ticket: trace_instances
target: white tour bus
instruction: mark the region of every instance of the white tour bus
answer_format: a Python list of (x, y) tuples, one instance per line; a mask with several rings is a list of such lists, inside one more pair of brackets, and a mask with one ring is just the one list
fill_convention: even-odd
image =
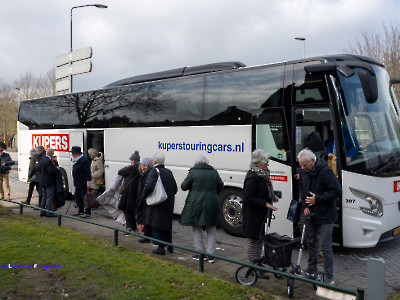
[[(290, 235), (294, 225), (285, 219), (290, 200), (299, 198), (298, 184), (294, 178), (298, 166), (297, 153), (306, 146), (323, 158), (327, 147), (334, 145), (337, 161), (338, 178), (343, 188), (342, 198), (337, 201), (338, 218), (334, 232), (334, 243), (347, 247), (373, 247), (379, 242), (396, 237), (400, 232), (400, 128), (399, 109), (388, 74), (380, 63), (370, 58), (350, 55), (336, 55), (251, 67), (235, 62), (189, 67), (123, 79), (98, 90), (21, 101), (18, 126), (19, 154), (19, 179), (27, 181), (29, 150), (39, 145), (55, 149), (64, 177), (66, 193), (73, 193), (72, 166), (69, 150), (73, 146), (81, 146), (86, 156), (88, 148), (95, 147), (104, 153), (106, 187), (117, 171), (128, 163), (128, 159), (135, 150), (139, 150), (141, 157), (150, 157), (157, 151), (166, 155), (166, 166), (171, 169), (179, 187), (198, 154), (205, 154), (221, 176), (226, 188), (219, 194), (223, 229), (232, 234), (240, 235), (242, 231), (242, 190), (244, 178), (249, 167), (251, 150), (263, 148), (271, 154), (270, 167), (274, 188), (280, 201), (270, 230)], [(180, 214), (187, 194), (180, 190), (176, 196), (175, 213)]]

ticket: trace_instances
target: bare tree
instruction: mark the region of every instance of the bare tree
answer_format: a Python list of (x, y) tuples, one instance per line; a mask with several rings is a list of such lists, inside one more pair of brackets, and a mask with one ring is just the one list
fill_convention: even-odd
[(16, 91), (10, 84), (2, 83), (0, 85), (0, 135), (0, 140), (4, 141), (9, 147), (12, 141), (17, 134), (17, 127), (18, 107), (18, 103), (16, 100)]
[(14, 88), (19, 91), (18, 96), (18, 100), (22, 100), (55, 95), (55, 69), (53, 68), (47, 72), (46, 76), (42, 76), (36, 77), (32, 73), (28, 72), (21, 75), (19, 79), (15, 80), (13, 83)]
[[(350, 43), (349, 47), (343, 50), (348, 53), (367, 56), (375, 59), (384, 64), (391, 78), (392, 77), (400, 77), (400, 25), (389, 25), (383, 24), (382, 32), (370, 33), (372, 32), (363, 32), (360, 38), (355, 41)], [(400, 89), (396, 88), (396, 97), (400, 102)]]

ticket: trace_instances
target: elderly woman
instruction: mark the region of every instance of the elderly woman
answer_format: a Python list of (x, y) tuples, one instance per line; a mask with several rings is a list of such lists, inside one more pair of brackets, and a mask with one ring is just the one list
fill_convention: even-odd
[[(153, 162), (154, 166), (150, 171), (143, 190), (142, 195), (143, 199), (145, 199), (154, 191), (159, 175), (167, 195), (166, 200), (156, 205), (152, 205), (147, 207), (145, 224), (149, 224), (152, 229), (152, 237), (172, 244), (172, 230), (173, 212), (175, 200), (175, 195), (177, 192), (177, 185), (174, 177), (171, 171), (164, 166), (165, 156), (161, 153), (156, 153), (153, 157)], [(161, 255), (165, 255), (165, 245), (159, 244), (158, 248), (152, 251), (154, 254)], [(167, 249), (171, 254), (173, 251), (173, 247), (168, 245)]]
[[(123, 177), (123, 182), (121, 192), (121, 198), (118, 207), (118, 209), (123, 211), (125, 216), (126, 222), (126, 228), (130, 231), (137, 233), (139, 232), (136, 222), (136, 209), (138, 193), (138, 187), (140, 176), (139, 168), (140, 160), (140, 156), (138, 151), (136, 151), (129, 157), (130, 165), (119, 170), (117, 174)], [(124, 235), (129, 236), (129, 234), (127, 233)]]
[[(252, 152), (250, 168), (245, 177), (243, 193), (243, 232), (245, 237), (249, 238), (248, 257), (252, 263), (261, 257), (261, 252), (263, 243), (262, 238), (264, 231), (264, 227), (266, 220), (268, 209), (277, 210), (277, 208), (273, 205), (273, 201), (277, 202), (278, 198), (276, 197), (269, 177), (270, 173), (268, 169), (269, 159), (269, 154), (265, 151), (261, 149), (257, 149)], [(260, 272), (259, 273), (260, 277), (268, 278), (269, 277)]]
[[(149, 173), (153, 166), (153, 159), (150, 157), (142, 158), (140, 168), (142, 172), (139, 181), (138, 191), (137, 212), (137, 223), (142, 224), (144, 228), (144, 235), (150, 237), (152, 236), (152, 230), (150, 225), (146, 223), (146, 213), (148, 205), (146, 203), (146, 199), (142, 198), (142, 193)], [(140, 243), (148, 243), (151, 241), (145, 238), (139, 240)]]
[(91, 179), (92, 177), (91, 185), (92, 189), (98, 191), (103, 184), (104, 186), (104, 170), (103, 155), (95, 148), (90, 148), (88, 151), (89, 156), (90, 156), (92, 161), (91, 164)]
[[(216, 226), (220, 224), (220, 212), (218, 194), (223, 190), (224, 184), (218, 173), (213, 167), (209, 165), (209, 161), (205, 156), (201, 155), (195, 160), (194, 167), (190, 169), (187, 176), (180, 186), (185, 191), (189, 190), (179, 223), (183, 225), (193, 226), (193, 232), (195, 248), (200, 251), (204, 251), (203, 238), (203, 227), (207, 232), (207, 253), (214, 254), (216, 247)], [(206, 257), (210, 263), (214, 262), (213, 256)], [(195, 254), (192, 259), (199, 260), (199, 255)]]

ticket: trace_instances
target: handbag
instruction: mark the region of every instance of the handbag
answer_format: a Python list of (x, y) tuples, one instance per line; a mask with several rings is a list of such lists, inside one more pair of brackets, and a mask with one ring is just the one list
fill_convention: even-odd
[(157, 205), (165, 201), (168, 197), (166, 193), (163, 185), (161, 180), (159, 170), (156, 168), (155, 168), (158, 174), (158, 178), (156, 183), (154, 191), (146, 198), (146, 201), (147, 205), (151, 206), (152, 205)]
[(98, 179), (94, 179), (94, 182), (98, 185), (104, 185), (105, 181), (104, 178), (96, 178)]
[(302, 208), (302, 205), (296, 200), (291, 200), (287, 215), (287, 220), (292, 221), (290, 222), (296, 223), (300, 220), (300, 216)]
[(101, 205), (95, 200), (98, 198), (99, 194), (96, 190), (91, 190), (93, 191), (88, 191), (85, 195), (84, 200), (83, 198), (84, 204), (84, 208), (87, 209), (97, 208)]

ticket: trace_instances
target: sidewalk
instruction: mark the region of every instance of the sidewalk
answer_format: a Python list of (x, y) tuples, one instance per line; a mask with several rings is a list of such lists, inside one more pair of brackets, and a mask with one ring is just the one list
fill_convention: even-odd
[[(397, 273), (400, 268), (400, 239), (379, 244), (373, 249), (356, 249), (334, 248), (334, 277), (336, 285), (354, 290), (358, 288), (364, 288), (367, 296), (367, 258), (382, 258), (386, 260), (386, 294), (388, 298), (394, 294), (400, 293), (400, 278)], [(193, 254), (176, 248), (173, 254), (167, 253), (164, 257), (152, 254), (153, 247), (152, 243), (140, 244), (137, 237), (129, 236), (119, 233), (119, 244), (136, 251), (140, 251), (154, 257), (160, 258), (172, 262), (182, 264), (195, 271), (199, 270), (199, 263), (191, 258)], [(216, 254), (247, 262), (247, 239), (234, 237), (225, 233), (222, 229), (217, 229), (217, 247)], [(114, 234), (113, 230), (69, 219), (62, 218), (62, 227), (108, 241), (114, 245)], [(205, 272), (217, 277), (228, 281), (235, 282), (235, 273), (238, 265), (216, 259), (214, 264), (204, 262)], [(269, 280), (259, 279), (256, 286), (273, 294), (285, 298), (287, 292), (286, 279), (276, 279), (272, 273)], [(173, 243), (188, 247), (194, 248), (191, 227), (180, 225), (176, 217), (173, 223)], [(19, 202), (25, 199), (28, 185), (17, 180), (17, 172), (13, 169), (10, 178), (12, 200)], [(316, 295), (313, 287), (309, 284), (295, 281), (294, 297), (302, 299), (322, 299)], [(124, 227), (113, 220), (103, 208), (93, 210), (91, 220), (95, 222), (105, 224), (123, 229)], [(70, 204), (68, 214), (71, 215), (78, 211), (68, 200), (65, 206), (58, 211), (65, 214)], [(2, 205), (10, 208), (19, 214), (19, 206), (1, 201)], [(39, 212), (32, 209), (24, 207), (24, 214), (32, 215), (39, 217)], [(308, 256), (306, 250), (302, 256), (301, 266), (306, 269)], [(57, 224), (57, 218), (39, 218), (44, 221)], [(297, 262), (298, 250), (294, 249), (292, 260)], [(32, 205), (37, 205), (38, 201), (35, 191)], [(324, 266), (320, 265), (320, 269), (322, 272)]]

